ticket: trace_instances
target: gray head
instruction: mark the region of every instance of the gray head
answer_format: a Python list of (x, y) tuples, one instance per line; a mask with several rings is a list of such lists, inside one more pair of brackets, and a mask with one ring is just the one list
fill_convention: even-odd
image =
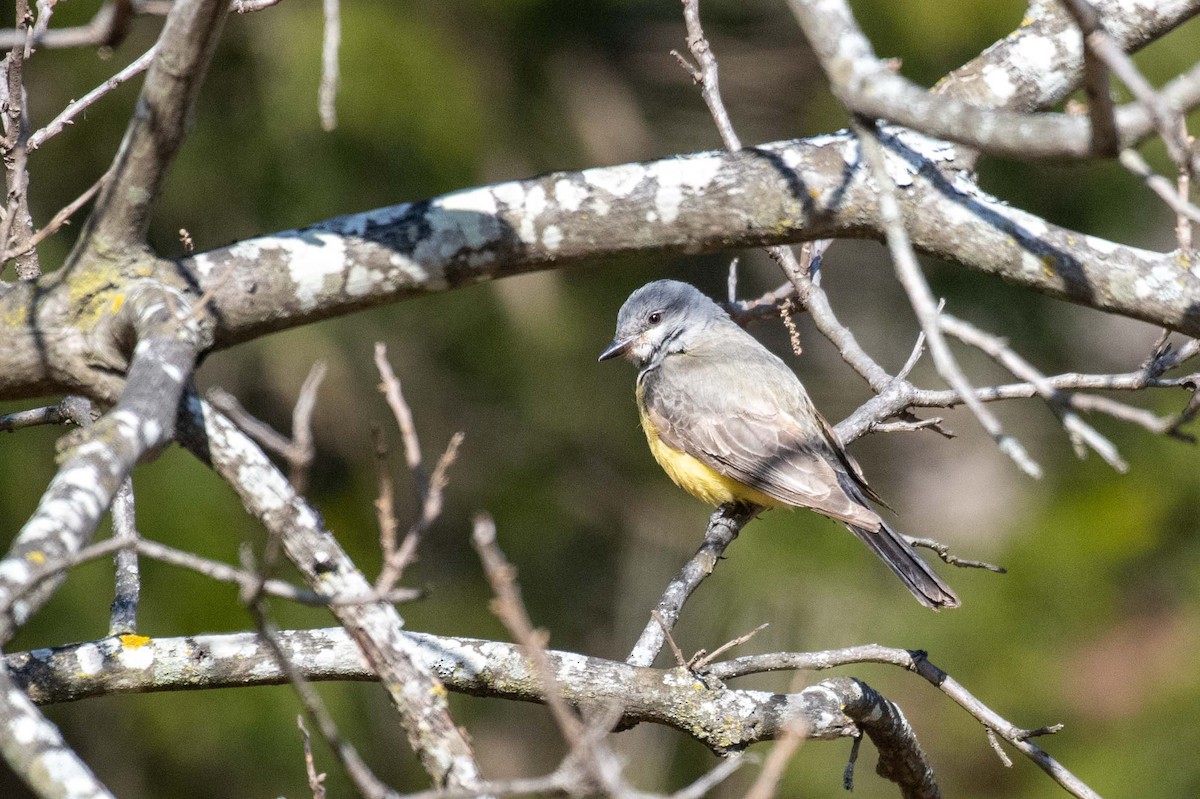
[(637, 289), (625, 302), (618, 313), (615, 340), (599, 355), (599, 361), (622, 355), (641, 368), (657, 365), (662, 358), (672, 353), (685, 351), (692, 338), (715, 324), (728, 319), (726, 312), (712, 300), (692, 285), (675, 280), (657, 280)]

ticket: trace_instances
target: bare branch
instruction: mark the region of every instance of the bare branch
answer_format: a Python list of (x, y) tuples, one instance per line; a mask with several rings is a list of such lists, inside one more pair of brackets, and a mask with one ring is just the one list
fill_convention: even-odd
[(41, 12), (36, 26), (29, 32), (19, 26), (16, 30), (0, 30), (0, 48), (5, 49), (20, 46), (24, 52), (33, 48), (63, 49), (85, 47), (115, 47), (123, 41), (129, 30), (135, 11), (131, 0), (111, 0), (100, 7), (87, 25), (69, 28), (48, 29), (51, 4), (37, 3)]
[[(808, 739), (824, 740), (869, 734), (889, 763), (907, 763), (908, 769), (890, 768), (885, 777), (898, 781), (915, 796), (934, 796), (924, 775), (924, 757), (913, 733), (896, 709), (866, 685), (843, 677), (826, 680), (796, 693), (781, 694), (711, 685), (677, 668), (655, 670), (553, 650), (545, 652), (565, 701), (587, 713), (626, 703), (631, 697), (630, 685), (637, 685), (636, 700), (617, 721), (624, 727), (643, 722), (663, 724), (682, 731), (722, 754), (739, 753), (756, 741), (777, 740), (794, 732), (793, 721), (804, 719)], [(90, 695), (221, 686), (275, 685), (287, 679), (256, 632), (152, 639), (140, 645), (148, 649), (135, 664), (122, 656), (126, 645), (116, 638), (8, 656), (8, 669), (39, 703), (73, 701)], [(542, 703), (546, 700), (528, 649), (515, 644), (408, 632), (403, 634), (449, 689), (471, 694)], [(309, 680), (372, 680), (375, 675), (364, 665), (353, 638), (340, 628), (279, 632), (279, 639), (293, 665)], [(914, 662), (906, 651), (859, 647), (860, 654), (891, 653), (891, 660), (868, 659), (846, 662)], [(86, 678), (80, 677), (79, 657), (90, 657), (94, 672)], [(773, 657), (780, 663), (791, 655), (755, 656), (756, 666)], [(426, 797), (448, 799), (462, 794), (449, 790)], [(484, 784), (478, 790), (499, 793), (498, 787)], [(727, 671), (722, 664), (713, 664), (711, 674)]]
[[(1065, 114), (1041, 113), (1037, 115), (975, 106), (947, 94), (930, 93), (894, 72), (876, 57), (870, 44), (855, 21), (848, 4), (840, 0), (819, 4), (789, 0), (789, 5), (818, 56), (837, 97), (852, 113), (896, 123), (939, 139), (956, 142), (987, 153), (1023, 160), (1046, 158), (1083, 158), (1116, 154), (1114, 149), (1096, 150), (1090, 120)], [(1120, 148), (1133, 146), (1161, 125), (1157, 111), (1147, 112), (1146, 98), (1139, 98), (1139, 102), (1114, 111)], [(1163, 89), (1162, 96), (1178, 108), (1189, 109), (1200, 103), (1200, 64)], [(1116, 42), (1109, 39), (1114, 50), (1120, 50)], [(1106, 57), (1106, 64), (1112, 69), (1114, 62)]]
[(137, 632), (137, 612), (140, 593), (140, 573), (138, 561), (138, 547), (139, 535), (136, 527), (135, 504), (132, 480), (127, 477), (114, 498), (112, 507), (113, 537), (123, 543), (123, 547), (114, 554), (115, 576), (115, 595), (111, 606), (109, 632), (110, 636)]
[(324, 28), (322, 47), (322, 68), (319, 92), (318, 105), (322, 128), (327, 132), (335, 129), (337, 124), (336, 102), (339, 80), (339, 69), (338, 54), (341, 37), (340, 0), (323, 0)]
[(52, 137), (60, 133), (69, 125), (74, 124), (74, 119), (100, 99), (114, 90), (123, 83), (147, 70), (158, 52), (159, 44), (157, 43), (123, 69), (79, 99), (72, 102), (52, 120), (29, 137), (28, 149), (35, 150)]
[(0, 752), (14, 773), (18, 775), (43, 799), (76, 799), (81, 796), (90, 799), (115, 799), (62, 737), (57, 727), (44, 716), (15, 682), (14, 677), (7, 669), (0, 669), (0, 726), (9, 731), (21, 730), (21, 734), (6, 734), (0, 737)]
[(650, 666), (664, 644), (666, 630), (673, 628), (688, 597), (713, 570), (726, 549), (738, 535), (742, 527), (756, 515), (757, 509), (736, 505), (723, 505), (714, 511), (706, 529), (704, 543), (670, 583), (656, 607), (654, 615), (643, 631), (626, 661), (631, 666)]
[(112, 177), (104, 187), (71, 257), (73, 263), (82, 253), (97, 250), (110, 254), (114, 248), (143, 246), (150, 218), (169, 167), (185, 138), (196, 99), (229, 7), (228, 0), (176, 0), (168, 15), (138, 102), (138, 111), (132, 118), (112, 167)]
[(22, 281), (30, 281), (41, 275), (39, 259), (30, 242), (33, 234), (33, 222), (29, 211), (27, 162), (29, 129), (23, 73), (26, 45), (24, 34), (31, 33), (32, 20), (27, 0), (17, 0), (18, 33), (23, 34), (20, 40), (14, 43), (0, 67), (0, 107), (5, 135), (0, 143), (4, 161), (7, 192), (4, 217), (0, 222), (0, 253), (16, 252), (16, 274)]
[(29, 565), (55, 561), (75, 553), (91, 539), (97, 523), (135, 463), (144, 455), (165, 443), (172, 436), (178, 402), (199, 350), (200, 328), (191, 319), (178, 320), (176, 311), (187, 312), (185, 299), (153, 285), (132, 292), (124, 307), (139, 340), (125, 383), (125, 389), (117, 405), (89, 430), (76, 432), (66, 442), (63, 464), (42, 497), (37, 510), (17, 534), (0, 565), (0, 641), (4, 641), (42, 605), (60, 581), (46, 581), (34, 592), (24, 590), (32, 573)]
[(1057, 390), (1046, 380), (1045, 376), (1009, 347), (1006, 342), (948, 314), (941, 314), (937, 322), (945, 332), (964, 342), (979, 348), (1019, 378), (1029, 381), (1060, 419), (1077, 453), (1082, 457), (1086, 452), (1085, 447), (1089, 447), (1117, 471), (1125, 472), (1129, 467), (1120, 456), (1115, 445), (1079, 417), (1070, 406), (1070, 398)]
[[(252, 441), (208, 404), (193, 395), (188, 400), (186, 416), (181, 419), (181, 441), (231, 483), (250, 512), (265, 525), (312, 587), (341, 596), (368, 596), (370, 585), (332, 535), (322, 527), (318, 516)], [(451, 718), (440, 683), (430, 674), (402, 630), (402, 620), (394, 607), (383, 603), (336, 605), (333, 612), (354, 637), (369, 662), (380, 672), (382, 683), (401, 718), (410, 743), (437, 787), (474, 788), (481, 780), (469, 744)]]
[(895, 184), (888, 171), (885, 152), (874, 127), (856, 123), (855, 130), (877, 186), (880, 220), (885, 225), (887, 242), (897, 276), (907, 294), (919, 321), (932, 357), (940, 376), (956, 391), (1003, 453), (1009, 456), (1021, 470), (1031, 477), (1040, 478), (1041, 470), (1018, 441), (1005, 433), (998, 419), (981, 402), (959, 366), (944, 338), (939, 322), (939, 305), (922, 273), (905, 228), (905, 220), (896, 196)]
[(301, 732), (304, 750), (306, 773), (314, 799), (325, 799), (326, 792), (323, 784), (327, 776), (323, 773), (318, 773), (315, 764), (312, 751), (310, 735), (304, 724), (302, 715), (297, 715), (297, 725)]
[(312, 434), (311, 423), (316, 401), (316, 395), (326, 373), (325, 362), (318, 361), (314, 363), (301, 388), (296, 405), (293, 410), (292, 429), (293, 439), (290, 440), (248, 412), (233, 395), (218, 387), (210, 388), (207, 393), (208, 401), (232, 419), (245, 432), (266, 448), (284, 458), (289, 465), (291, 481), (299, 493), (303, 493), (307, 485), (308, 472), (315, 457), (315, 447)]
[[(392, 799), (395, 795), (373, 772), (351, 744), (342, 736), (319, 695), (307, 681), (302, 670), (294, 664), (280, 638), (279, 631), (267, 616), (261, 594), (255, 594), (247, 605), (256, 625), (260, 639), (265, 643), (275, 664), (286, 676), (309, 718), (313, 720), (321, 734), (336, 756), (361, 796), (365, 799)], [(310, 783), (315, 789), (320, 787), (319, 781), (313, 781), (313, 771), (309, 770)], [(260, 587), (267, 579), (265, 574), (259, 573), (257, 583)]]

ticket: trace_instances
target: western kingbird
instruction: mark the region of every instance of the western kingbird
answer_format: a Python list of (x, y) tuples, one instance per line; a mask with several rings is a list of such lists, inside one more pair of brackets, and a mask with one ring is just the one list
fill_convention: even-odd
[(815, 408), (801, 382), (786, 364), (736, 324), (720, 306), (690, 284), (662, 279), (637, 289), (620, 308), (614, 341), (598, 356), (601, 361), (622, 355), (639, 367), (636, 395), (641, 422), (653, 456), (676, 484), (712, 506), (733, 502), (762, 507), (806, 507), (843, 523), (902, 580), (920, 603), (935, 609), (960, 605), (958, 597), (915, 552), (912, 546), (871, 508), (868, 501), (881, 502), (843, 448), (834, 431)]

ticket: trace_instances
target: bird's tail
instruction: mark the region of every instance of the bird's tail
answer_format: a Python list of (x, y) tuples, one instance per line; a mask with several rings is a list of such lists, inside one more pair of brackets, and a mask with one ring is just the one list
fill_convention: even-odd
[(961, 603), (957, 595), (925, 562), (906, 539), (882, 521), (880, 529), (875, 531), (847, 524), (847, 527), (877, 555), (899, 578), (921, 604), (934, 609), (958, 607)]

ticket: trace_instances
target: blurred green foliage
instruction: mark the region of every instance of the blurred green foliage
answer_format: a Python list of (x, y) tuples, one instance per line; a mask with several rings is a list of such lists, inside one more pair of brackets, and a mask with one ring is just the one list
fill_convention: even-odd
[[(942, 538), (963, 555), (1003, 562), (1011, 573), (951, 572), (965, 607), (935, 616), (922, 608), (842, 529), (809, 513), (772, 512), (753, 524), (688, 607), (676, 637), (685, 649), (711, 648), (768, 620), (772, 625), (742, 650), (819, 649), (869, 642), (922, 649), (1005, 717), (1028, 728), (1064, 721), (1067, 729), (1043, 744), (1104, 796), (1196, 795), (1200, 681), (1190, 663), (1200, 654), (1200, 480), (1194, 448), (1100, 419), (1133, 467), (1122, 477), (1093, 459), (1077, 462), (1051, 414), (1030, 401), (1000, 409), (1048, 470), (1042, 483), (1026, 482), (961, 413), (946, 415), (961, 437), (877, 436), (854, 447), (871, 479), (902, 513), (906, 530)], [(429, 598), (401, 609), (413, 630), (506, 638), (487, 608), (488, 593), (467, 538), (474, 512), (492, 512), (536, 623), (550, 630), (552, 646), (622, 658), (668, 579), (698, 543), (708, 511), (674, 488), (652, 462), (636, 423), (631, 369), (594, 362), (622, 299), (646, 279), (674, 275), (723, 292), (726, 257), (594, 263), (406, 303), (279, 335), (210, 358), (199, 380), (232, 389), (253, 412), (286, 431), (295, 394), (313, 359), (330, 364), (315, 423), (319, 451), (310, 497), (368, 574), (378, 568), (370, 426), (388, 429), (402, 520), (414, 512), (398, 443), (370, 361), (373, 341), (388, 343), (431, 461), (455, 429), (467, 434), (439, 520), (404, 583), (429, 588)], [(231, 17), (197, 113), (195, 130), (174, 169), (152, 233), (161, 252), (180, 253), (178, 230), (187, 228), (199, 249), (344, 213), (544, 171), (650, 158), (719, 144), (696, 90), (668, 53), (685, 45), (678, 4), (640, 0), (465, 2), (345, 0), (337, 130), (321, 132), (316, 111), (322, 20), (316, 0), (289, 0), (263, 13)], [(47, 709), (102, 777), (124, 798), (307, 795), (292, 693), (285, 688), (112, 698)], [(844, 123), (782, 2), (720, 0), (703, 7), (733, 118), (748, 142), (831, 131)], [(1156, 330), (1046, 300), (944, 264), (929, 263), (931, 277), (953, 311), (1006, 336), (1044, 370), (1129, 371), (1149, 352)], [(1171, 218), (1140, 186), (1110, 165), (1020, 165), (984, 161), (983, 184), (1015, 204), (1074, 228), (1147, 247), (1172, 247)], [(916, 677), (879, 667), (849, 669), (901, 704), (927, 747), (948, 796), (1061, 796), (1059, 789), (1025, 760), (1003, 769), (974, 721)], [(928, 85), (1016, 27), (1023, 4), (860, 0), (854, 8), (880, 54), (902, 58), (904, 73)], [(243, 541), (261, 547), (262, 531), (243, 514), (231, 491), (184, 453), (173, 449), (135, 473), (142, 534), (232, 562)], [(878, 244), (845, 242), (830, 252), (825, 277), (836, 307), (872, 352), (895, 369), (906, 357), (916, 329)], [(35, 219), (42, 223), (106, 169), (137, 94), (126, 85), (30, 157)], [(553, 767), (563, 748), (543, 709), (455, 696), (454, 705), (490, 777), (537, 773)], [(146, 562), (140, 628), (152, 637), (249, 628), (233, 588)], [(26, 69), (35, 128), (149, 46), (160, 23), (143, 18), (116, 53), (39, 51)], [(426, 785), (376, 685), (320, 686), (345, 732), (384, 778), (405, 791)], [(112, 571), (98, 563), (81, 568), (13, 644), (19, 649), (95, 638), (105, 633)], [(615, 736), (639, 787), (669, 790), (713, 765), (710, 753), (674, 732), (644, 727)], [(16, 531), (53, 471), (53, 430), (6, 436), (0, 470), (3, 529)], [(801, 318), (806, 354), (795, 366), (834, 420), (866, 398), (866, 390)], [(808, 743), (785, 776), (782, 795), (837, 796), (848, 744)], [(1200, 38), (1193, 24), (1138, 57), (1158, 81), (1193, 62)], [(773, 286), (779, 278), (761, 255), (743, 255), (742, 294)], [(274, 603), (283, 626), (328, 625), (327, 613)], [(855, 795), (893, 796), (864, 753)], [(86, 22), (99, 3), (79, 0), (56, 7), (55, 25)], [(321, 743), (317, 763), (330, 773), (331, 796), (348, 796), (348, 784)], [(70, 246), (70, 229), (43, 246), (43, 264), (53, 268)], [(815, 676), (754, 678), (744, 684), (786, 690)], [(979, 380), (1004, 379), (989, 363), (967, 357)], [(27, 796), (10, 774), (0, 772), (0, 796)], [(754, 776), (749, 769), (717, 792), (736, 797)], [(1149, 398), (1162, 414), (1180, 408), (1182, 395)], [(780, 325), (756, 331), (786, 352)]]

